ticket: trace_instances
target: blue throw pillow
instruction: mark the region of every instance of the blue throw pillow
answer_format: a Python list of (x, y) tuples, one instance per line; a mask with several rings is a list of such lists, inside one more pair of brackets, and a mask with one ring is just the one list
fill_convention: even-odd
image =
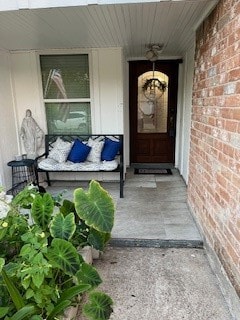
[(104, 160), (109, 161), (114, 160), (116, 156), (120, 149), (120, 142), (118, 141), (114, 141), (106, 137), (103, 149), (101, 155), (101, 160), (104, 161)]
[(77, 138), (74, 142), (74, 143), (68, 156), (68, 160), (75, 163), (84, 162), (86, 159), (91, 149), (92, 148), (83, 143), (78, 139)]

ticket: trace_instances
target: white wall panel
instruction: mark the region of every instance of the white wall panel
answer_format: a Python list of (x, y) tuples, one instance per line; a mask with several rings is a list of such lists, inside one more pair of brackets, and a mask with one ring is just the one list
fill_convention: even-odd
[[(34, 51), (30, 52), (15, 53), (11, 55), (13, 84), (15, 100), (18, 125), (18, 128), (20, 128), (27, 109), (31, 109), (33, 118), (37, 121), (38, 125), (46, 132), (46, 126), (45, 115), (42, 98), (42, 93), (40, 80), (38, 55)], [(21, 153), (25, 153), (24, 147), (20, 138)]]
[[(92, 117), (93, 125), (93, 132), (112, 133), (123, 133), (123, 90), (122, 75), (123, 71), (122, 66), (122, 50), (119, 48), (112, 48), (108, 49), (94, 49), (90, 61), (91, 65), (92, 85), (91, 91), (93, 104), (92, 103), (93, 113)], [(20, 128), (26, 109), (31, 109), (34, 117), (42, 129), (46, 132), (46, 124), (44, 106), (42, 97), (41, 80), (39, 65), (39, 55), (34, 51), (30, 52), (25, 52), (13, 53), (11, 56), (13, 75), (13, 82), (16, 105), (18, 124)], [(73, 51), (64, 51), (65, 55)], [(56, 49), (53, 53), (57, 54)]]
[(4, 187), (7, 191), (11, 186), (11, 168), (7, 166), (7, 163), (13, 159), (14, 155), (19, 154), (18, 142), (16, 138), (16, 120), (14, 109), (12, 92), (11, 85), (11, 76), (9, 58), (9, 53), (0, 50), (0, 102), (1, 100), (0, 109), (0, 115), (1, 113), (0, 122), (0, 181), (0, 185)]
[(91, 112), (92, 122), (92, 132), (97, 134), (102, 132), (102, 124), (100, 120), (101, 118), (100, 100), (99, 81), (99, 58), (98, 49), (94, 50), (92, 50), (92, 57), (90, 65), (91, 85), (91, 102), (92, 108)]
[(192, 86), (193, 82), (194, 60), (194, 44), (186, 53), (184, 58), (184, 62), (182, 70), (182, 77), (180, 81), (179, 87), (180, 91), (178, 115), (177, 128), (176, 153), (176, 165), (178, 168), (186, 183), (188, 182), (188, 169), (189, 157), (190, 135), (191, 120), (192, 100)]
[[(122, 52), (122, 48), (111, 48), (107, 49), (93, 49), (90, 55), (90, 73), (92, 76), (91, 82), (92, 120), (93, 133), (123, 133), (123, 73)], [(25, 115), (26, 109), (31, 109), (34, 118), (42, 129), (47, 132), (46, 126), (45, 109), (42, 96), (41, 78), (39, 62), (39, 52), (30, 51), (24, 52), (16, 52), (11, 54), (12, 78), (17, 124), (16, 132), (13, 140), (19, 143), (20, 147), (18, 153), (25, 153), (24, 147), (19, 136), (19, 132), (22, 121)], [(65, 50), (63, 54), (71, 54), (73, 50)], [(54, 55), (62, 51), (54, 50)]]
[(102, 132), (107, 133), (123, 133), (123, 93), (122, 70), (122, 53), (121, 49), (99, 49), (99, 83), (101, 119), (101, 124)]

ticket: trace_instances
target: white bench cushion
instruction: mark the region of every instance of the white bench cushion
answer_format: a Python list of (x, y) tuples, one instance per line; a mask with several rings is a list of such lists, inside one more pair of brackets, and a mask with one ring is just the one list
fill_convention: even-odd
[(38, 163), (38, 167), (43, 170), (54, 171), (106, 171), (111, 171), (115, 170), (118, 166), (118, 162), (117, 160), (107, 161), (102, 161), (98, 163), (95, 163), (87, 161), (78, 163), (74, 163), (70, 161), (63, 162), (59, 163), (59, 162), (53, 159), (48, 157)]

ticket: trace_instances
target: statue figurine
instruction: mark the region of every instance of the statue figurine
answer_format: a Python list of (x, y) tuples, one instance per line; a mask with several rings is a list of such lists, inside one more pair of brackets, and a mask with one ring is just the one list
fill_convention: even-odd
[(31, 159), (35, 159), (38, 155), (38, 151), (41, 146), (43, 141), (44, 133), (38, 125), (37, 123), (32, 116), (32, 113), (30, 109), (26, 109), (26, 115), (22, 122), (21, 128), (20, 135), (23, 140), (24, 145), (26, 153), (27, 153), (27, 158)]

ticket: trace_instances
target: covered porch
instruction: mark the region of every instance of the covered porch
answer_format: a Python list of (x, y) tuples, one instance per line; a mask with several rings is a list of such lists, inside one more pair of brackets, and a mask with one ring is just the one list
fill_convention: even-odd
[[(89, 59), (90, 96), (87, 102), (91, 107), (91, 126), (93, 133), (124, 133), (126, 174), (125, 199), (118, 199), (114, 183), (106, 182), (106, 187), (113, 195), (117, 206), (116, 222), (112, 240), (115, 244), (152, 246), (186, 244), (201, 246), (203, 241), (208, 255), (213, 261), (213, 268), (218, 274), (224, 294), (233, 315), (237, 320), (239, 313), (240, 277), (239, 271), (240, 251), (239, 229), (240, 225), (239, 208), (240, 197), (239, 128), (239, 1), (227, 0), (162, 0), (155, 2), (149, 1), (121, 0), (117, 1), (49, 0), (42, 2), (34, 0), (17, 0), (12, 2), (0, 1), (0, 75), (0, 92), (1, 104), (0, 133), (2, 138), (0, 145), (0, 183), (8, 190), (11, 186), (11, 171), (7, 164), (14, 156), (25, 153), (19, 134), (20, 128), (26, 109), (30, 108), (43, 131), (47, 133), (46, 111), (41, 78), (40, 56), (88, 55)], [(146, 60), (146, 50), (152, 44), (164, 45), (158, 60), (183, 60), (179, 66), (176, 114), (176, 130), (174, 134), (174, 165), (176, 172), (170, 177), (134, 175), (128, 168), (131, 164), (130, 130), (132, 125), (129, 115), (129, 93), (131, 89), (128, 70), (129, 61)], [(72, 186), (73, 180), (67, 185), (54, 185), (53, 193)], [(191, 209), (203, 235), (199, 234), (187, 204)], [(47, 103), (60, 102), (53, 99)]]
[[(101, 184), (112, 196), (116, 207), (115, 222), (112, 234), (111, 245), (130, 246), (157, 247), (191, 247), (202, 248), (204, 243), (187, 204), (187, 189), (184, 181), (177, 169), (172, 169), (172, 174), (134, 174), (134, 168), (130, 167), (127, 171), (124, 187), (124, 198), (119, 198), (119, 182), (102, 182)], [(74, 189), (79, 187), (87, 189), (88, 182), (55, 181), (46, 190), (55, 196), (61, 194), (69, 199), (73, 199), (73, 193)]]

